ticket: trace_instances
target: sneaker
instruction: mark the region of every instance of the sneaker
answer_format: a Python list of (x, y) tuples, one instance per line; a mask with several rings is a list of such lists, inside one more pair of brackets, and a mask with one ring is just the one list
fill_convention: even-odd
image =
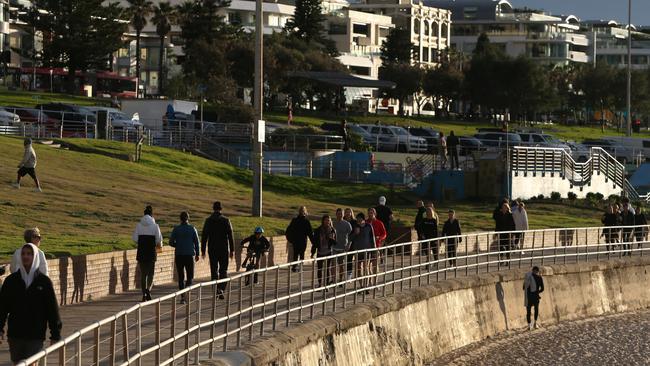
[(540, 328), (538, 324), (535, 322), (534, 325), (534, 329), (539, 329)]
[(531, 332), (534, 328), (534, 327), (533, 323), (529, 323), (529, 330), (531, 330)]
[(218, 298), (222, 300), (225, 298), (223, 294), (223, 291), (222, 290), (218, 290)]
[(20, 184), (18, 183), (13, 183), (11, 184), (13, 188), (18, 189), (20, 189)]

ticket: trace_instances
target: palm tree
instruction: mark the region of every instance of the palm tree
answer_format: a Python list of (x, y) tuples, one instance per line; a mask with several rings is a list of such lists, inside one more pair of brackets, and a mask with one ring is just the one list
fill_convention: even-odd
[(163, 95), (163, 82), (164, 76), (163, 72), (164, 40), (167, 35), (171, 30), (172, 23), (175, 21), (176, 14), (174, 9), (169, 2), (161, 2), (153, 9), (154, 15), (151, 20), (156, 27), (156, 32), (159, 37), (160, 42), (159, 55), (159, 66), (158, 89), (159, 95)]
[[(127, 11), (132, 25), (136, 32), (136, 75), (138, 82), (138, 88), (139, 88), (140, 78), (140, 58), (141, 60), (140, 39), (141, 33), (147, 23), (147, 18), (150, 14), (153, 6), (152, 2), (148, 0), (126, 0), (129, 4)], [(139, 95), (139, 89), (137, 94)]]

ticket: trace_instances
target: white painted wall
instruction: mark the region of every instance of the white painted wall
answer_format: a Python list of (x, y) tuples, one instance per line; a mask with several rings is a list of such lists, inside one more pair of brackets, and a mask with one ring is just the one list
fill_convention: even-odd
[(595, 171), (590, 184), (581, 188), (577, 186), (571, 187), (571, 182), (567, 179), (562, 179), (557, 173), (552, 177), (548, 172), (544, 177), (538, 172), (535, 177), (531, 172), (525, 176), (521, 171), (516, 177), (513, 171), (511, 174), (511, 182), (512, 192), (511, 197), (516, 198), (529, 199), (542, 194), (546, 197), (550, 196), (552, 192), (559, 192), (563, 198), (567, 197), (568, 191), (577, 194), (578, 198), (585, 198), (588, 192), (601, 193), (606, 197), (612, 194), (620, 195), (623, 189), (619, 186), (615, 186), (612, 180), (606, 180), (604, 174), (598, 175)]

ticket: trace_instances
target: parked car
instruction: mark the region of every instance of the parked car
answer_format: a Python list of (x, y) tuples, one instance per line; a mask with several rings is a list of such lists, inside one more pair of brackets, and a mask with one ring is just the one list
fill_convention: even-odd
[(19, 125), (21, 122), (20, 116), (4, 108), (0, 108), (0, 125), (5, 126), (12, 126)]
[(46, 103), (37, 105), (35, 108), (41, 111), (48, 116), (52, 118), (65, 123), (70, 122), (75, 122), (91, 124), (96, 124), (96, 117), (95, 113), (86, 107), (62, 103)]
[(369, 125), (358, 125), (368, 131), (374, 140), (377, 147), (377, 151), (404, 152), (415, 153), (422, 153), (427, 151), (427, 142), (424, 138), (413, 136), (405, 129), (401, 127), (395, 126)]
[(520, 136), (514, 133), (496, 132), (480, 132), (474, 135), (474, 137), (479, 140), (484, 146), (489, 147), (493, 147), (504, 148), (507, 146), (518, 146), (522, 144), (522, 140)]
[(427, 143), (429, 152), (433, 152), (439, 144), (440, 132), (430, 128), (419, 127), (415, 127), (408, 130), (411, 135), (421, 137), (425, 139)]
[(582, 145), (588, 148), (599, 147), (603, 149), (613, 156), (619, 161), (624, 164), (628, 162), (633, 162), (639, 153), (639, 151), (635, 151), (635, 149), (618, 143), (614, 141), (603, 139), (589, 139), (582, 142)]
[[(173, 118), (166, 114), (162, 116), (163, 126), (166, 127), (175, 127), (182, 126), (184, 127), (190, 125), (194, 125), (195, 119), (193, 115), (182, 112), (176, 111), (173, 114)], [(200, 124), (196, 124), (195, 128), (200, 128)]]
[(563, 149), (569, 153), (571, 152), (570, 146), (551, 135), (539, 133), (518, 133), (521, 139), (524, 146), (546, 147), (553, 148), (559, 148)]
[(32, 108), (14, 107), (2, 107), (8, 111), (17, 114), (20, 118), (23, 123), (37, 123), (55, 126), (58, 125), (58, 121), (48, 116), (37, 109)]
[(102, 107), (87, 107), (87, 109), (95, 113), (102, 112), (106, 112), (110, 121), (112, 127), (117, 128), (136, 129), (142, 126), (139, 120), (138, 114), (136, 113), (131, 117), (129, 117), (123, 112), (118, 109), (114, 108)]
[(480, 140), (474, 137), (468, 136), (459, 136), (459, 140), (460, 144), (459, 153), (461, 155), (468, 155), (474, 152), (477, 152), (485, 150), (485, 148)]

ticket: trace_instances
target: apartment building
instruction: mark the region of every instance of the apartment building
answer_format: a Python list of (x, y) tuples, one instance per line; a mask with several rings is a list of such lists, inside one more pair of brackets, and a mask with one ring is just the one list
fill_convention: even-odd
[[(590, 35), (593, 43), (589, 53), (592, 61), (595, 55), (596, 63), (604, 63), (618, 67), (626, 67), (628, 62), (627, 48), (628, 44), (628, 30), (626, 24), (620, 24), (613, 20), (606, 21), (600, 20), (595, 21), (585, 21), (582, 25), (583, 31), (586, 35)], [(631, 50), (632, 56), (631, 65), (633, 69), (646, 69), (650, 68), (650, 30), (642, 28), (636, 28), (633, 24), (632, 29), (632, 46)]]

